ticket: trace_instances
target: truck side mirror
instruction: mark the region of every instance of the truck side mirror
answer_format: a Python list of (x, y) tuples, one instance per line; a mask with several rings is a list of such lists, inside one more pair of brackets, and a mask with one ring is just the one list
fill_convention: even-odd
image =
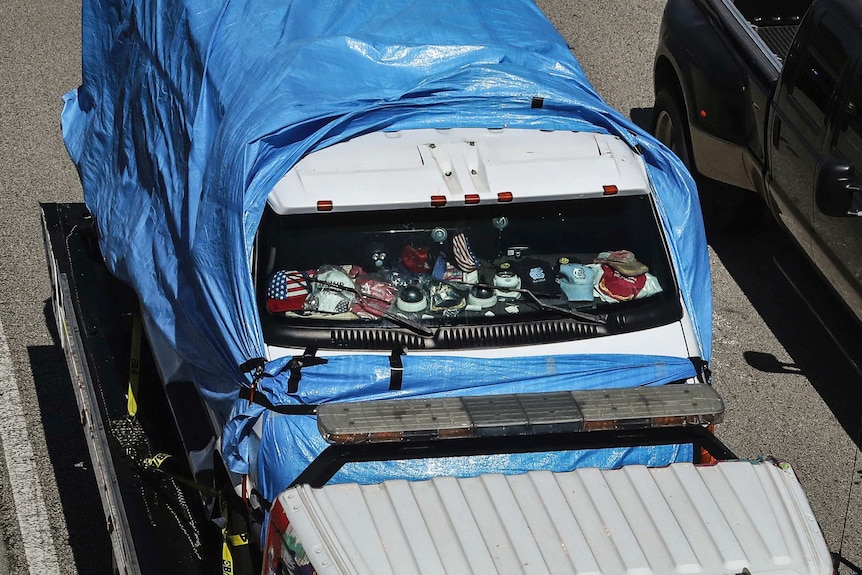
[(815, 197), (817, 208), (825, 215), (835, 217), (844, 217), (850, 215), (857, 215), (862, 208), (862, 187), (857, 179), (854, 167), (846, 164), (828, 163), (821, 165), (817, 178), (815, 190)]

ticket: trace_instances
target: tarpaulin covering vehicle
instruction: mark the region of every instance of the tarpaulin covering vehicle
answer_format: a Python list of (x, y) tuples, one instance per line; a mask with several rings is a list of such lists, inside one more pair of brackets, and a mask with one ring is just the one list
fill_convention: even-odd
[[(83, 85), (67, 95), (62, 120), (65, 143), (81, 174), (85, 199), (97, 222), (101, 249), (110, 270), (133, 287), (140, 298), (148, 330), (174, 350), (211, 407), (225, 421), (236, 415), (224, 440), (234, 471), (247, 471), (248, 458), (242, 448), (244, 400), (237, 401), (237, 391), (253, 381), (240, 367), (266, 356), (251, 267), (255, 235), (269, 195), (276, 184), (302, 157), (365, 133), (435, 128), (485, 128), (571, 131), (615, 135), (642, 157), (679, 291), (696, 333), (700, 359), (709, 361), (711, 341), (709, 268), (696, 194), (691, 179), (676, 157), (598, 97), (565, 43), (537, 7), (527, 0), (511, 0), (490, 6), (482, 2), (195, 2), (84, 2)], [(487, 359), (488, 365), (519, 371), (537, 358), (509, 351), (504, 358)], [(450, 370), (444, 386), (458, 387), (458, 374)], [(357, 356), (353, 375), (371, 369)], [(286, 387), (286, 372), (267, 382)], [(642, 367), (642, 358), (622, 358), (622, 362)], [(643, 384), (638, 368), (628, 384)], [(264, 371), (276, 375), (276, 366), (266, 365)]]

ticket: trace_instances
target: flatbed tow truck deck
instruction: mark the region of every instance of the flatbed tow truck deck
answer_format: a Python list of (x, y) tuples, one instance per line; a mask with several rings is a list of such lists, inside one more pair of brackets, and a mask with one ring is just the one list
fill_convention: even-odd
[[(182, 481), (191, 476), (184, 458), (171, 457), (171, 473), (157, 469), (150, 458), (163, 453), (180, 453), (184, 446), (167, 422), (174, 418), (144, 341), (133, 347), (133, 325), (137, 302), (134, 293), (105, 269), (99, 250), (95, 227), (83, 204), (45, 204), (42, 211), (47, 253), (53, 289), (54, 313), (74, 387), (82, 424), (105, 513), (105, 525), (115, 551), (119, 573), (213, 573), (212, 554), (205, 551), (207, 547), (221, 544), (221, 533), (209, 519), (198, 490)], [(182, 405), (185, 421), (205, 416), (193, 390), (173, 387), (175, 405)], [(136, 416), (129, 416), (130, 374), (135, 371), (137, 379)], [(189, 449), (198, 449), (210, 439), (206, 437), (185, 437)], [(212, 481), (203, 476), (195, 478), (203, 484)], [(197, 424), (184, 429), (206, 429)]]

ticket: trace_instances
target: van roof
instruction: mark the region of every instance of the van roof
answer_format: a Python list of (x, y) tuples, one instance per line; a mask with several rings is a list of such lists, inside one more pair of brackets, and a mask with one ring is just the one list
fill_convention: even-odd
[(468, 196), (483, 204), (501, 201), (499, 194), (507, 192), (506, 201), (535, 201), (620, 194), (645, 194), (650, 189), (642, 159), (619, 137), (603, 134), (567, 131), (467, 128), (463, 129), (423, 129), (370, 133), (309, 154), (294, 166), (275, 186), (269, 196), (270, 207), (278, 214), (317, 212), (320, 202), (328, 202), (329, 211), (359, 211), (385, 209), (430, 207), (433, 196), (449, 205), (463, 205)]

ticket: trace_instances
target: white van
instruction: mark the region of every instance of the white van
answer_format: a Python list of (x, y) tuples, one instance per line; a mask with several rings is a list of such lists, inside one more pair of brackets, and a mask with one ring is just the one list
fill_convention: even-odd
[(400, 347), (411, 353), (474, 357), (605, 353), (640, 354), (695, 358), (701, 354), (682, 298), (642, 158), (618, 137), (603, 134), (562, 131), (463, 128), (444, 130), (426, 129), (371, 133), (312, 153), (297, 163), (271, 191), (257, 237), (254, 270), (261, 319), (270, 359), (315, 348), (322, 353), (389, 353)]

